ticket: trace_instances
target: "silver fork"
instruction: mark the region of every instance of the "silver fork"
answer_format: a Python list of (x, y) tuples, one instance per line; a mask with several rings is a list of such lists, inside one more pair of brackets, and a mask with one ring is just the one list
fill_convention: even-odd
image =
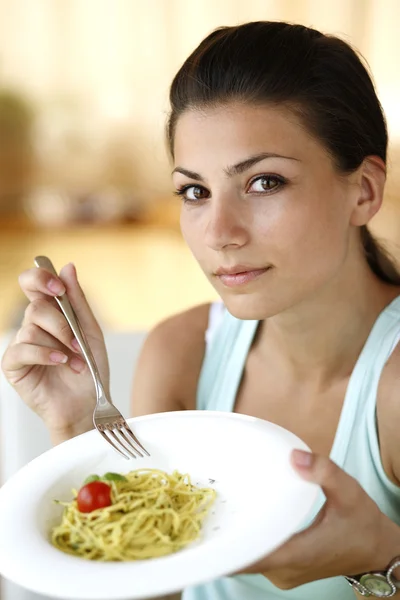
[[(121, 413), (114, 405), (106, 393), (93, 355), (77, 316), (65, 292), (62, 296), (56, 296), (55, 299), (64, 315), (76, 338), (94, 381), (97, 401), (93, 416), (93, 422), (95, 427), (109, 444), (126, 459), (146, 456), (150, 456), (148, 452), (133, 433)], [(57, 277), (59, 277), (50, 259), (44, 256), (38, 256), (33, 260), (36, 266), (47, 270)]]

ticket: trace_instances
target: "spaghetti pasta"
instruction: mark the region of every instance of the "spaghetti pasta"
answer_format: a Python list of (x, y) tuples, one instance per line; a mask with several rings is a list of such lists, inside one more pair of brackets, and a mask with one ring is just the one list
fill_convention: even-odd
[(51, 540), (55, 547), (74, 556), (92, 560), (111, 561), (127, 561), (154, 558), (176, 552), (197, 539), (200, 535), (202, 524), (216, 496), (215, 490), (211, 488), (200, 488), (193, 485), (189, 476), (175, 471), (170, 475), (160, 470), (150, 469), (133, 471), (122, 477), (108, 482), (111, 489), (111, 505), (88, 512), (79, 512), (76, 490), (72, 502), (62, 503), (64, 507), (61, 523), (52, 529)]

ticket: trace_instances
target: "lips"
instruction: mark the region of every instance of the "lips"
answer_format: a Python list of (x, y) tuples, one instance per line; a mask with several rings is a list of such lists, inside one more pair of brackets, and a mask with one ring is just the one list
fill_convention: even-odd
[(260, 267), (248, 265), (243, 265), (239, 264), (231, 267), (220, 267), (215, 271), (215, 275), (219, 276), (226, 275), (236, 275), (250, 272), (254, 272), (264, 270), (270, 267), (268, 266), (264, 267)]
[(227, 287), (236, 287), (245, 285), (259, 278), (272, 268), (270, 266), (259, 268), (241, 265), (237, 265), (231, 268), (219, 268), (215, 273), (216, 277)]

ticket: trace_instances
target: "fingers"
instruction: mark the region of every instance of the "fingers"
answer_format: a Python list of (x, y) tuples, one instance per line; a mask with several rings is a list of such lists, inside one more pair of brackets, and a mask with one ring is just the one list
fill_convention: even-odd
[(21, 332), (17, 336), (17, 340), (22, 339), (27, 342), (41, 345), (43, 336), (38, 336), (38, 329), (48, 334), (57, 341), (71, 350), (75, 351), (77, 347), (73, 344), (74, 336), (69, 325), (62, 313), (44, 299), (36, 299), (29, 304), (25, 311)]
[(92, 336), (98, 339), (102, 339), (102, 333), (84, 293), (79, 283), (75, 267), (71, 262), (60, 270), (60, 278), (66, 289), (68, 297), (76, 313), (84, 331), (88, 337)]
[(60, 351), (68, 354), (67, 348), (61, 342), (34, 323), (27, 323), (26, 325), (22, 325), (18, 331), (11, 345), (24, 343), (29, 344), (42, 346)]
[(292, 456), (293, 465), (302, 477), (321, 486), (330, 504), (344, 509), (348, 507), (352, 508), (357, 500), (362, 490), (358, 482), (344, 471), (328, 458), (323, 456), (313, 454), (295, 449)]
[(5, 353), (2, 363), (3, 369), (11, 383), (15, 383), (21, 380), (30, 370), (34, 366), (47, 366), (67, 363), (72, 370), (78, 373), (83, 372), (87, 365), (80, 354), (80, 350), (68, 323), (54, 298), (67, 292), (69, 299), (88, 338), (102, 340), (102, 333), (96, 321), (79, 284), (74, 265), (68, 264), (62, 270), (58, 278), (44, 268), (31, 268), (20, 275), (19, 280), (22, 289), (30, 302), (25, 312), (22, 326), (15, 338)]
[(14, 385), (24, 378), (33, 366), (38, 365), (44, 366), (65, 364), (68, 360), (68, 356), (64, 353), (51, 348), (24, 343), (20, 343), (9, 346), (2, 360), (2, 369), (10, 383)]
[[(82, 356), (71, 352), (61, 342), (34, 323), (28, 323), (19, 330), (12, 345), (17, 344), (28, 344), (45, 347), (56, 352), (60, 352), (68, 357), (68, 364), (74, 372), (80, 373), (85, 369), (86, 364)], [(64, 361), (53, 360), (55, 359), (49, 354), (51, 362), (55, 362), (57, 364)]]
[(51, 273), (44, 269), (40, 268), (33, 268), (23, 272), (19, 277), (19, 283), (22, 290), (29, 300), (32, 301), (39, 298), (49, 298), (65, 293), (65, 286), (61, 280), (61, 279), (54, 277)]
[(19, 282), (22, 290), (29, 300), (33, 302), (40, 300), (47, 302), (47, 306), (51, 305), (55, 307), (56, 311), (60, 312), (59, 308), (53, 299), (55, 295), (61, 295), (66, 292), (70, 301), (87, 336), (102, 340), (102, 333), (83, 292), (77, 278), (76, 270), (73, 264), (68, 264), (62, 269), (58, 278), (57, 278), (44, 268), (33, 268), (26, 271), (20, 275)]
[(28, 323), (19, 330), (14, 340), (7, 349), (2, 361), (2, 368), (8, 380), (14, 385), (24, 377), (29, 371), (32, 366), (53, 366), (68, 363), (69, 367), (76, 373), (80, 373), (85, 369), (86, 365), (83, 358), (71, 352), (58, 340), (34, 323)]

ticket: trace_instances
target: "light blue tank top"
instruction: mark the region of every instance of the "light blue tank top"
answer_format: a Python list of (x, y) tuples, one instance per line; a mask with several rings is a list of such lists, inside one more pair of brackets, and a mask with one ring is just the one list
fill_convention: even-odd
[[(331, 459), (352, 476), (356, 478), (385, 514), (400, 526), (400, 489), (388, 479), (381, 462), (376, 423), (376, 402), (378, 385), (383, 368), (400, 338), (400, 295), (380, 314), (373, 327), (351, 375), (331, 453)], [(235, 318), (225, 311), (220, 323), (208, 342), (198, 387), (197, 408), (203, 410), (233, 411), (237, 392), (248, 354), (258, 325), (258, 321), (243, 321)], [(185, 590), (183, 600), (278, 600), (282, 599), (305, 600), (354, 600), (355, 595), (343, 576), (317, 581), (289, 590), (280, 590), (262, 575), (242, 575), (223, 578), (207, 584)], [(303, 527), (311, 523), (322, 506), (324, 499), (322, 492)]]

